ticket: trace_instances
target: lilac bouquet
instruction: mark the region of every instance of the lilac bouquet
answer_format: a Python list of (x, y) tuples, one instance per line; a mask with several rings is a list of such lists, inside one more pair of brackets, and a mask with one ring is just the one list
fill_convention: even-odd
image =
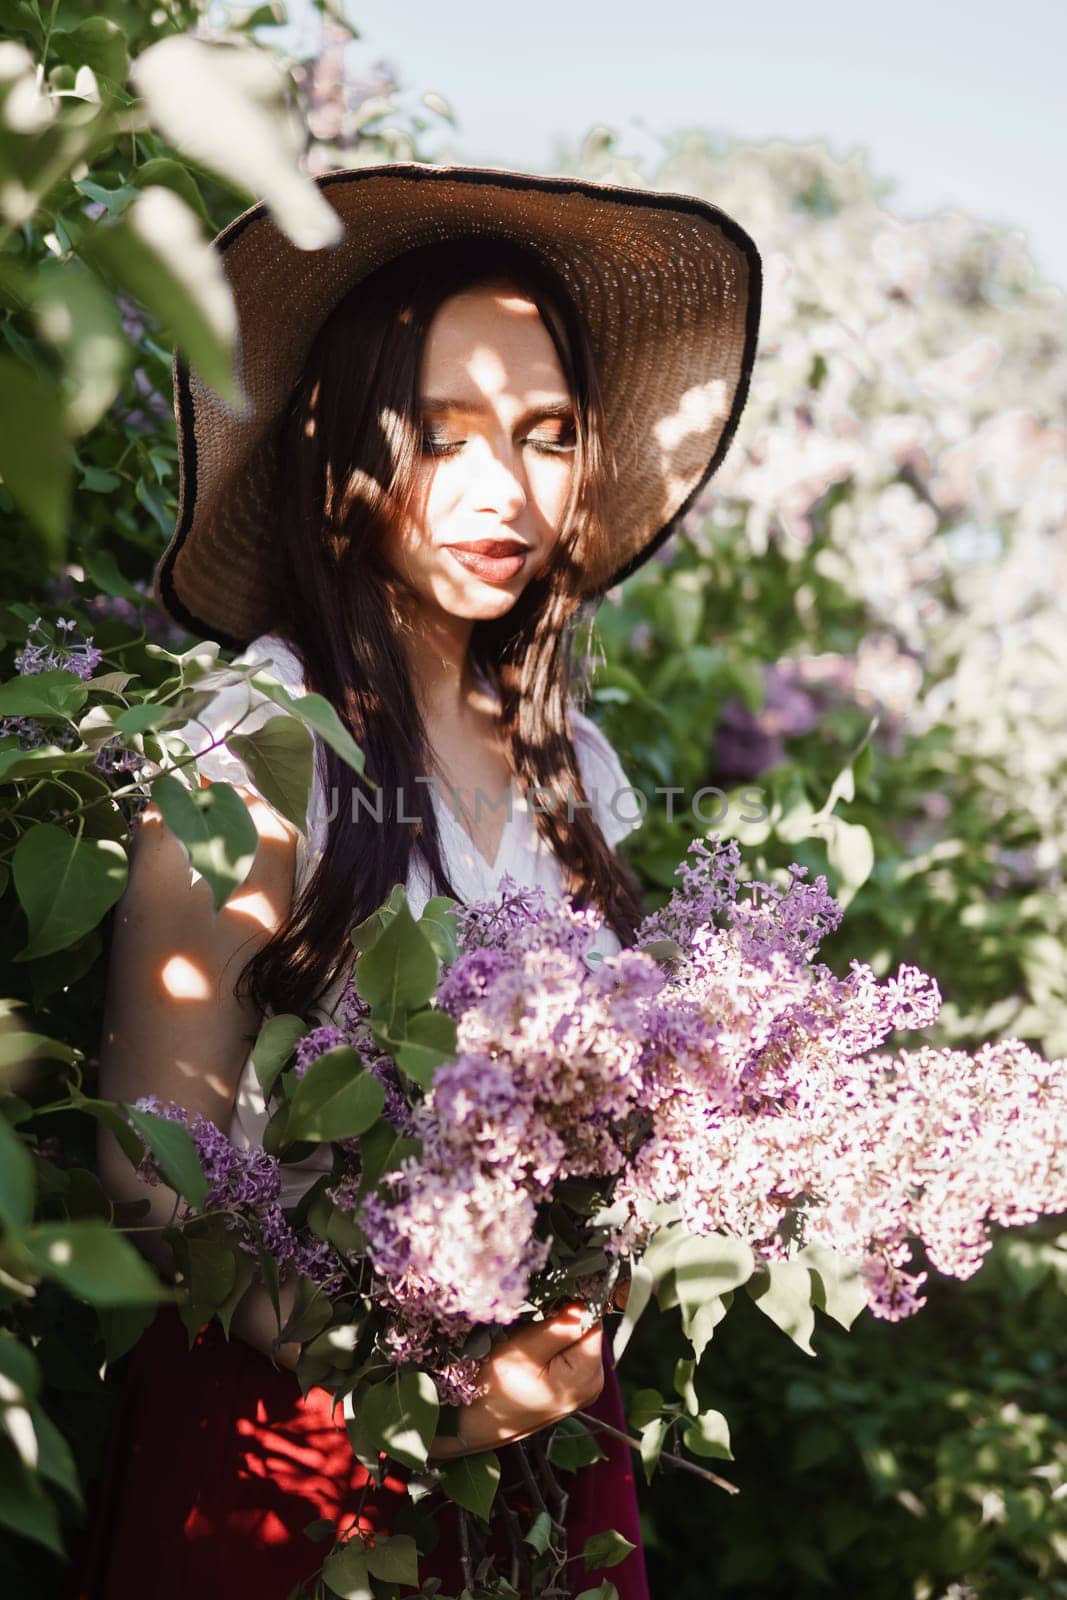
[[(262, 1030), (253, 1061), (274, 1108), (263, 1152), (228, 1152), (219, 1130), (193, 1121), (192, 1134), (214, 1202), (262, 1273), (297, 1277), (296, 1309), (279, 1337), (301, 1341), (300, 1382), (327, 1384), (344, 1402), (353, 1449), (375, 1471), (383, 1452), (432, 1477), (426, 1452), (446, 1408), (477, 1394), (479, 1363), (497, 1332), (574, 1296), (600, 1316), (625, 1278), (629, 1296), (614, 1344), (618, 1355), (654, 1293), (661, 1307), (679, 1306), (690, 1358), (697, 1362), (740, 1288), (808, 1353), (816, 1306), (847, 1327), (864, 1306), (883, 1319), (911, 1316), (923, 1303), (915, 1242), (937, 1269), (962, 1279), (978, 1269), (993, 1230), (1067, 1210), (1067, 1165), (1059, 1136), (1067, 1108), (1067, 1074), (1014, 1039), (975, 1052), (929, 1046), (882, 1051), (893, 1035), (929, 1028), (941, 1008), (936, 981), (906, 964), (884, 982), (857, 960), (840, 979), (816, 957), (842, 916), (824, 881), (793, 865), (784, 884), (742, 881), (737, 844), (695, 839), (667, 904), (642, 922), (634, 946), (604, 958), (594, 948), (599, 915), (504, 878), (495, 897), (463, 907), (435, 899), (416, 922), (401, 888), (351, 936), (358, 959), (336, 1015), (308, 1030), (303, 1018), (273, 1017)], [(696, 1408), (695, 1402), (641, 1418), (643, 1458), (649, 1470), (674, 1424), (694, 1454), (731, 1458), (725, 1418)], [(299, 1159), (318, 1143), (329, 1146), (332, 1164), (290, 1216), (279, 1210), (279, 1158)], [(556, 1550), (544, 1593), (566, 1559)]]

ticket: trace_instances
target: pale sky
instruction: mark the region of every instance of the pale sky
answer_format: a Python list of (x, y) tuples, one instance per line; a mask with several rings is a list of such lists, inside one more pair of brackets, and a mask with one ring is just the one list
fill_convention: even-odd
[[(641, 154), (674, 129), (698, 126), (751, 141), (825, 139), (836, 156), (864, 146), (875, 174), (897, 185), (885, 204), (902, 216), (921, 216), (946, 204), (1024, 230), (1041, 274), (1067, 288), (1067, 91), (1067, 7), (1062, 0), (972, 0), (966, 7), (912, 0), (877, 6), (863, 0), (767, 0), (729, 6), (721, 0), (571, 0), (451, 0), (344, 0), (345, 13), (361, 32), (350, 59), (359, 73), (383, 57), (396, 65), (405, 91), (437, 90), (457, 112), (456, 156), (473, 161), (548, 171), (559, 134), (574, 142), (597, 123), (619, 129), (623, 150)], [(312, 38), (315, 21), (307, 0), (288, 0), (295, 37)]]

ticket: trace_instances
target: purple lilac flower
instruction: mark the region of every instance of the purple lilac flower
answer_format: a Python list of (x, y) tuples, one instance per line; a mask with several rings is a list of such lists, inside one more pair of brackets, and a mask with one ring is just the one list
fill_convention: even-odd
[[(397, 1348), (411, 1352), (427, 1342), (427, 1319), (503, 1319), (530, 1289), (523, 1206), (541, 1207), (567, 1177), (614, 1182), (618, 1224), (608, 1244), (622, 1254), (643, 1248), (657, 1207), (670, 1201), (692, 1231), (735, 1233), (768, 1262), (788, 1256), (790, 1237), (814, 1239), (860, 1262), (875, 1315), (907, 1315), (918, 1307), (921, 1277), (908, 1273), (909, 1238), (920, 1238), (940, 1268), (965, 1277), (988, 1249), (987, 1219), (1015, 1219), (1067, 1209), (1067, 1180), (1051, 1129), (1064, 1109), (1064, 1079), (1015, 1040), (978, 1057), (923, 1047), (894, 1057), (870, 1055), (896, 1030), (921, 1030), (936, 1021), (942, 1000), (935, 980), (908, 964), (883, 981), (857, 960), (841, 980), (816, 958), (823, 939), (840, 925), (841, 912), (821, 875), (809, 884), (805, 867), (793, 863), (783, 883), (743, 883), (737, 844), (694, 839), (667, 907), (643, 920), (634, 948), (610, 957), (593, 973), (581, 959), (590, 937), (589, 921), (566, 904), (503, 881), (497, 897), (461, 909), (461, 953), (441, 979), (437, 999), (457, 1021), (457, 1057), (437, 1070), (430, 1091), (412, 1112), (422, 1154), (403, 1163), (359, 1213), (376, 1273), (375, 1298), (389, 1313)], [(679, 956), (665, 968), (643, 947), (673, 939)], [(503, 1238), (496, 1229), (502, 1214), (512, 1218)]]
[[(43, 618), (39, 617), (28, 627), (26, 644), (14, 659), (15, 670), (22, 675), (32, 675), (61, 667), (84, 679), (91, 678), (102, 660), (102, 651), (92, 643), (91, 636), (81, 643), (57, 648), (49, 642), (43, 631)], [(60, 618), (56, 622), (57, 629), (65, 634), (72, 632), (77, 626), (76, 621)]]
[[(197, 1112), (190, 1117), (184, 1107), (148, 1094), (133, 1102), (136, 1108), (188, 1126), (209, 1188), (203, 1212), (222, 1211), (230, 1213), (230, 1226), (241, 1231), (240, 1247), (254, 1256), (258, 1251), (256, 1233), (266, 1254), (273, 1258), (283, 1277), (290, 1272), (301, 1272), (326, 1288), (339, 1287), (342, 1277), (336, 1252), (316, 1239), (298, 1234), (289, 1223), (280, 1204), (281, 1174), (279, 1161), (257, 1145), (241, 1150), (209, 1119)], [(147, 1150), (136, 1170), (143, 1180), (155, 1186), (160, 1179), (152, 1152)], [(240, 1224), (254, 1224), (255, 1233)]]
[(303, 1077), (312, 1063), (328, 1051), (349, 1042), (346, 1033), (336, 1026), (327, 1024), (313, 1029), (298, 1039), (294, 1048), (295, 1057), (294, 1072), (298, 1078)]

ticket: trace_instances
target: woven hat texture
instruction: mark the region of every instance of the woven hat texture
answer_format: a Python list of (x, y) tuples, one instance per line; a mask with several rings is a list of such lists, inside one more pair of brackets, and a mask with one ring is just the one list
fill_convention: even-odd
[(229, 406), (175, 353), (174, 395), (179, 447), (179, 508), (175, 531), (155, 570), (153, 595), (190, 632), (239, 649), (277, 621), (279, 590), (268, 533), (279, 461), (278, 425), (315, 334), (337, 303), (357, 282), (410, 247), (463, 235), (499, 235), (537, 249), (564, 279), (590, 331), (618, 473), (608, 486), (609, 570), (583, 575), (589, 593), (600, 593), (628, 575), (664, 541), (726, 453), (744, 405), (756, 349), (761, 299), (761, 262), (755, 243), (737, 222), (698, 197), (495, 169), (400, 163), (331, 171), (315, 180), (344, 225), (341, 240), (320, 250), (302, 251), (285, 237), (261, 201), (236, 218), (214, 240), (233, 291), (238, 321), (237, 370), (245, 398), (244, 407)]

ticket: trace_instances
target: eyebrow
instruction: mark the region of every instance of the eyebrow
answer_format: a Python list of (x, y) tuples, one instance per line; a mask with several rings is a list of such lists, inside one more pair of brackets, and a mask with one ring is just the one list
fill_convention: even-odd
[[(420, 402), (422, 411), (435, 414), (452, 412), (467, 415), (483, 415), (486, 410), (484, 404), (471, 398), (451, 397), (427, 397)], [(547, 418), (557, 418), (563, 420), (573, 420), (575, 416), (574, 406), (570, 400), (559, 400), (532, 405), (518, 417), (516, 425), (524, 425), (532, 421)]]

